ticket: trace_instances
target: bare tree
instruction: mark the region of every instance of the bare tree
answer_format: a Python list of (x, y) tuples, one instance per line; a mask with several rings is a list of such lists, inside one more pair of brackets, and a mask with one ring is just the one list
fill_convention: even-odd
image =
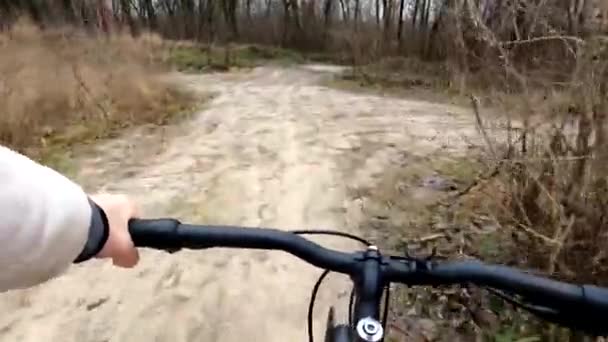
[(227, 22), (231, 30), (232, 35), (232, 39), (238, 38), (239, 34), (237, 19), (236, 15), (237, 5), (237, 0), (220, 0), (225, 21)]

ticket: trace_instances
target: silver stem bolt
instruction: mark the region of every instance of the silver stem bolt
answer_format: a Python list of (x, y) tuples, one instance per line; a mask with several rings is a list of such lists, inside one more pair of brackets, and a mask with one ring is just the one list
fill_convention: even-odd
[(370, 317), (366, 317), (358, 321), (356, 328), (359, 337), (365, 341), (374, 342), (380, 341), (383, 336), (383, 328), (381, 324), (376, 320)]

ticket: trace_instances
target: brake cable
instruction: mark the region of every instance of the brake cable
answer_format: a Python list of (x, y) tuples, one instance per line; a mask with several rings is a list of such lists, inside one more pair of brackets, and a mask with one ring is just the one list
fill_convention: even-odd
[(353, 326), (353, 319), (354, 303), (355, 295), (354, 286), (351, 290), (349, 299), (348, 312), (348, 322), (350, 326)]
[(313, 288), (309, 304), (307, 316), (307, 322), (308, 338), (309, 342), (314, 342), (313, 331), (313, 316), (314, 306), (319, 287), (324, 279), (331, 271), (325, 269), (318, 279)]
[[(313, 329), (313, 316), (314, 306), (319, 288), (323, 281), (330, 272), (329, 270), (325, 270), (319, 277), (313, 288), (308, 308), (307, 318), (308, 342), (314, 342)], [(337, 231), (321, 230), (293, 230), (287, 232), (299, 235), (329, 235), (347, 238), (357, 241), (367, 246), (371, 246), (370, 242), (362, 238), (352, 234)], [(352, 318), (351, 313), (352, 301), (354, 297), (354, 292), (351, 292), (351, 299), (349, 305), (349, 322)]]
[[(385, 293), (384, 300), (384, 305), (382, 318), (381, 322), (384, 330), (386, 330), (390, 298), (390, 284), (387, 284), (384, 289), (383, 293)], [(349, 301), (348, 321), (350, 326), (354, 326), (353, 317), (355, 293), (353, 288), (351, 291)]]
[(385, 297), (383, 314), (382, 323), (381, 322), (384, 331), (386, 331), (387, 320), (389, 308), (390, 294), (390, 284), (385, 285)]
[(360, 242), (366, 246), (370, 246), (371, 244), (370, 242), (362, 238), (355, 235), (343, 232), (326, 230), (293, 230), (287, 232), (299, 235), (329, 235), (343, 237), (351, 239)]

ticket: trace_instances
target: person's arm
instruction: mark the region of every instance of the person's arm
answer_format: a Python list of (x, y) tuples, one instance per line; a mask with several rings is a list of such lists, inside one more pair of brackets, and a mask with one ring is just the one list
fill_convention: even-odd
[[(39, 284), (60, 274), (75, 262), (81, 262), (97, 256), (113, 258), (116, 265), (128, 267), (133, 266), (137, 261), (137, 254), (128, 235), (128, 219), (135, 214), (134, 206), (123, 196), (118, 199), (111, 195), (89, 196), (76, 184), (57, 172), (7, 148), (0, 146), (0, 292), (12, 289), (25, 288)], [(127, 261), (116, 260), (121, 253), (127, 257)]]

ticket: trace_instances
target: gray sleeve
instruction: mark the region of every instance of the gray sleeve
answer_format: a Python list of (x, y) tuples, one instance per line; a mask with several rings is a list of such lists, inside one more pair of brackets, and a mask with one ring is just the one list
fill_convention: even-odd
[(57, 172), (7, 148), (0, 146), (0, 292), (12, 289), (34, 286), (63, 273), (83, 252), (87, 243), (94, 211), (86, 193), (76, 184)]

